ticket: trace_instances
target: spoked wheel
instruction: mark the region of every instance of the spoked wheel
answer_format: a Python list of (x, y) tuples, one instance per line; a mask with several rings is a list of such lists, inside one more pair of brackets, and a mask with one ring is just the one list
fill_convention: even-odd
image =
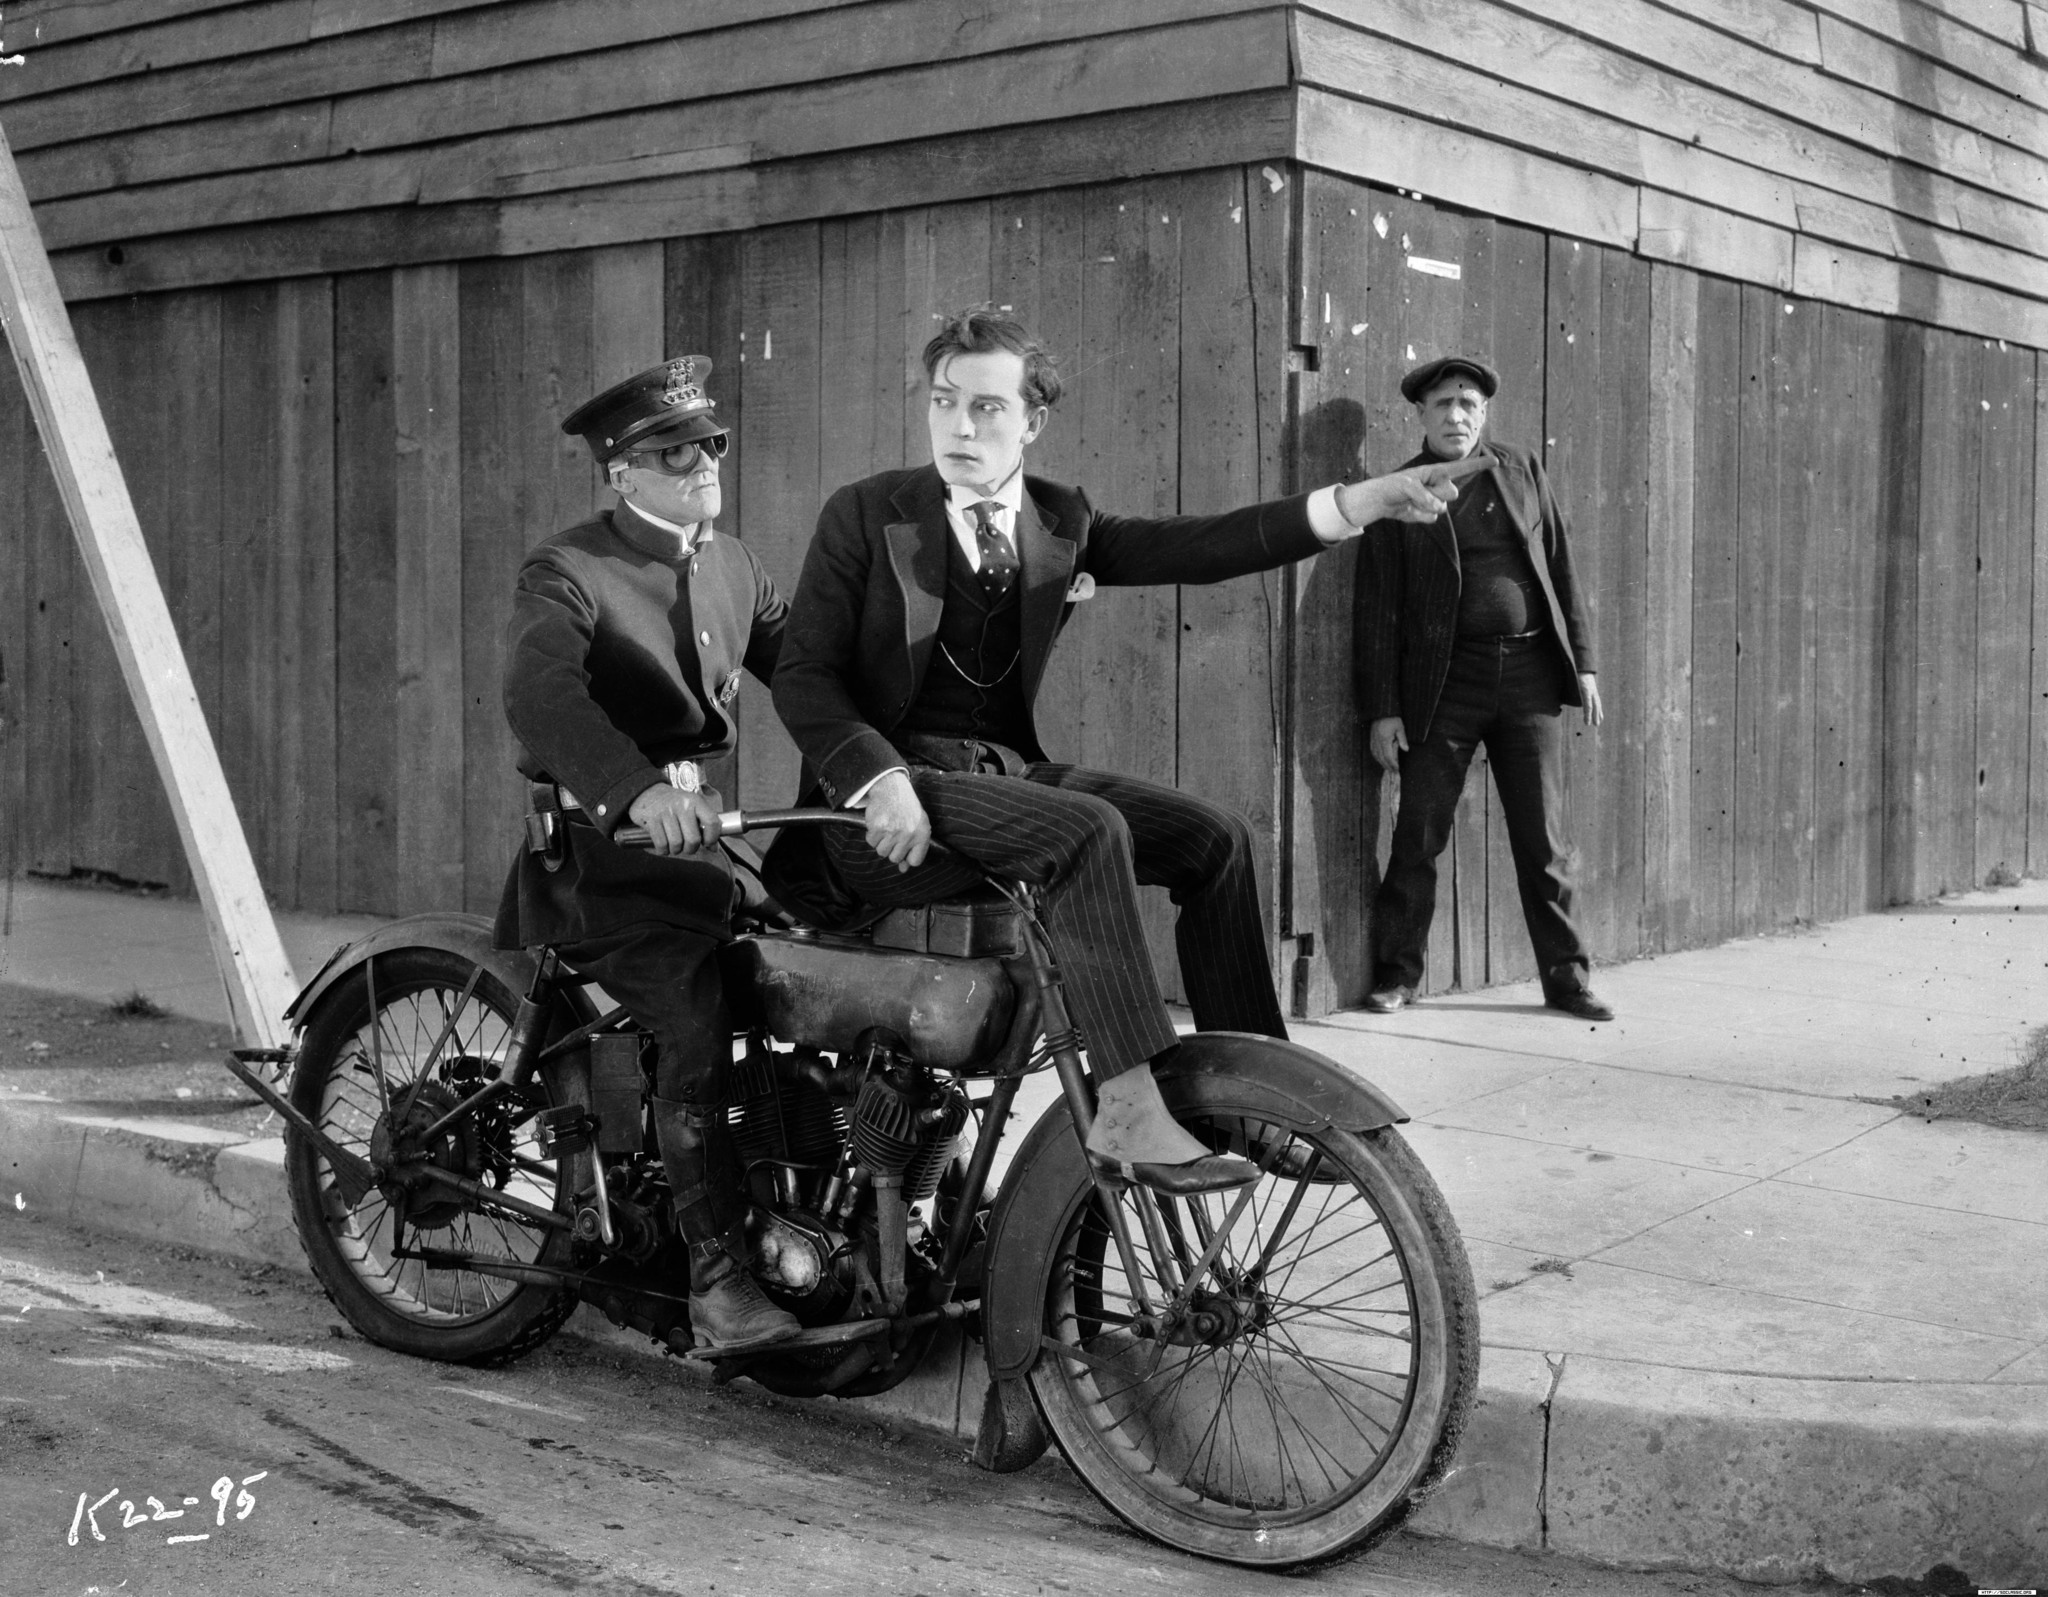
[[(426, 1130), (477, 1087), (506, 1051), (517, 1001), (499, 980), (454, 953), (415, 947), (377, 956), (373, 1014), (370, 982), (358, 971), (330, 992), (309, 1024), (294, 1076), (291, 1099), (339, 1145), (365, 1159), (419, 1158), (482, 1187), (548, 1210), (557, 1207), (558, 1171), (534, 1141), (534, 1124), (520, 1107), (486, 1108), (426, 1142)], [(373, 1342), (417, 1356), (475, 1364), (503, 1363), (541, 1344), (569, 1317), (577, 1300), (572, 1289), (515, 1280), (408, 1256), (425, 1252), (489, 1255), (516, 1264), (555, 1264), (566, 1251), (566, 1233), (479, 1204), (443, 1184), (422, 1181), (373, 1188), (351, 1207), (325, 1158), (301, 1136), (287, 1139), (287, 1178), (298, 1232), (316, 1276), (348, 1321)]]
[(1472, 1401), (1480, 1352), (1475, 1295), (1462, 1243), (1434, 1181), (1394, 1130), (1292, 1132), (1233, 1105), (1227, 1080), (1165, 1085), (1180, 1121), (1215, 1146), (1249, 1152), (1267, 1173), (1251, 1188), (1188, 1200), (1159, 1199), (1151, 1230), (1134, 1192), (1117, 1201), (1139, 1268), (1135, 1284), (1094, 1187), (1076, 1185), (1049, 1274), (1046, 1329), (1051, 1341), (1030, 1375), (1050, 1430), (1071, 1465), (1115, 1512), (1142, 1532), (1187, 1551), (1255, 1566), (1320, 1560), (1359, 1546), (1397, 1522), (1413, 1495), (1443, 1474)]

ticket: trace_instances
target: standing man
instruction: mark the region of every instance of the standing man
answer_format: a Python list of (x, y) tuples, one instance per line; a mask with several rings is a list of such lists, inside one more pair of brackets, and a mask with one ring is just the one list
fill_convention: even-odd
[(1614, 1012), (1588, 988), (1589, 958), (1571, 916), (1573, 884), (1563, 821), (1563, 708), (1579, 706), (1589, 727), (1603, 719), (1589, 625), (1574, 576), (1566, 520), (1533, 453), (1483, 438), (1489, 402), (1500, 386), (1495, 370), (1475, 358), (1449, 357), (1422, 364), (1404, 375), (1399, 390), (1416, 408), (1425, 446), (1403, 470), (1476, 457), (1490, 464), (1466, 483), (1454, 509), (1426, 524), (1388, 525), (1366, 539), (1357, 573), (1356, 624), (1357, 693), (1376, 762), (1401, 776), (1399, 805), (1388, 866), (1375, 903), (1376, 971), (1367, 1009), (1391, 1014), (1414, 999), (1435, 906), (1438, 857), (1448, 841), (1473, 752), (1485, 743), (1498, 790), (1546, 1004), (1586, 1020), (1609, 1021)]
[[(1240, 1184), (1257, 1174), (1247, 1161), (1212, 1154), (1171, 1120), (1148, 1066), (1177, 1044), (1143, 939), (1136, 886), (1165, 885), (1180, 911), (1175, 938), (1197, 1026), (1285, 1036), (1262, 930), (1249, 829), (1241, 817), (1165, 786), (1049, 761), (1035, 731), (1033, 704), (1058, 631), (1098, 584), (1210, 583), (1307, 558), (1378, 517), (1435, 517), (1455, 489), (1432, 493), (1420, 475), (1385, 478), (1210, 516), (1136, 520), (1098, 512), (1080, 490), (1024, 475), (1025, 452), (1043, 430), (1062, 385), (1050, 354), (1013, 318), (983, 308), (952, 316), (924, 349), (932, 466), (882, 473), (838, 490), (825, 505), (800, 578), (773, 696), (804, 758), (806, 792), (865, 813), (866, 835), (788, 831), (770, 854), (771, 881), (784, 902), (803, 901), (805, 873), (871, 904), (921, 903), (969, 890), (987, 872), (1041, 885), (1071, 1008), (1096, 1070), (1100, 1104), (1088, 1147), (1098, 1160), (1164, 1192), (1196, 1192)], [(933, 837), (951, 853), (926, 857)]]
[[(598, 395), (565, 419), (563, 432), (582, 437), (620, 498), (617, 507), (541, 542), (521, 566), (507, 639), (503, 702), (541, 809), (560, 808), (561, 857), (518, 855), (498, 914), (497, 943), (510, 948), (553, 942), (570, 968), (595, 979), (658, 1041), (654, 1126), (690, 1262), (690, 1316), (699, 1345), (728, 1349), (757, 1348), (796, 1333), (799, 1322), (766, 1299), (744, 1266), (744, 1207), (736, 1165), (722, 1143), (733, 1034), (714, 951), (730, 933), (733, 869), (717, 843), (719, 794), (704, 786), (701, 762), (734, 748), (733, 706), (743, 668), (765, 683), (776, 669), (787, 608), (759, 561), (738, 538), (713, 532), (728, 436), (701, 384), (712, 363), (696, 354), (660, 365)], [(648, 829), (654, 853), (614, 844), (611, 833), (627, 823)]]

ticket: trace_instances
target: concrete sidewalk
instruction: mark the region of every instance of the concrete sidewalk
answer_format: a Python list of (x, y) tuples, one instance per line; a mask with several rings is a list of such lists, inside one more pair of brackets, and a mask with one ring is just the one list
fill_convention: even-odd
[[(1622, 1018), (1594, 1027), (1542, 1011), (1532, 986), (1435, 999), (1394, 1017), (1339, 1016), (1296, 1037), (1377, 1082), (1415, 1117), (1405, 1131), (1442, 1186), (1466, 1237), (1483, 1300), (1482, 1402), (1451, 1480), (1418, 1514), (1419, 1529), (1625, 1564), (1675, 1565), (1768, 1579), (1917, 1577), (1944, 1562), (1984, 1585), (2045, 1584), (2048, 1535), (2048, 1135), (1917, 1120), (1887, 1102), (1922, 1085), (2008, 1064), (2029, 1029), (2048, 1022), (2048, 883), (2024, 886), (1601, 971), (1598, 984)], [(0, 1176), (29, 1203), (87, 1223), (297, 1264), (275, 1141), (250, 1141), (182, 1122), (128, 1123), (17, 1097), (0, 1104)], [(200, 1019), (225, 1017), (196, 905), (18, 882), (0, 979), (101, 998), (138, 989)], [(972, 1426), (982, 1378), (971, 1347), (876, 1405), (932, 1423)], [(285, 943), (304, 975), (364, 922), (284, 917)]]

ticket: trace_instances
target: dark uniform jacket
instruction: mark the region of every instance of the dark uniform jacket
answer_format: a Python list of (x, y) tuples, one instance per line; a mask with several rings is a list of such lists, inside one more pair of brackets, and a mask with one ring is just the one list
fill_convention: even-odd
[[(803, 802), (839, 806), (882, 772), (907, 762), (890, 737), (914, 701), (930, 665), (947, 587), (950, 544), (944, 482), (935, 467), (884, 472), (837, 490), (823, 510), (799, 580), (774, 689), (774, 705), (803, 757)], [(1031, 761), (1047, 758), (1028, 719), (1054, 643), (1078, 599), (1069, 595), (1082, 575), (1104, 585), (1210, 583), (1300, 560), (1324, 548), (1308, 523), (1305, 495), (1212, 515), (1149, 519), (1108, 515), (1095, 509), (1081, 490), (1028, 475), (1015, 529), (1021, 610), (1020, 672), (1030, 745), (1015, 751)], [(817, 830), (790, 828), (770, 852), (770, 883), (784, 900), (814, 910), (828, 890), (818, 877)]]
[[(1399, 715), (1411, 747), (1426, 737), (1449, 668), (1456, 639), (1461, 579), (1455, 536), (1448, 514), (1428, 523), (1378, 522), (1364, 531), (1356, 574), (1354, 658), (1358, 711), (1367, 723)], [(1493, 457), (1492, 475), (1504, 506), (1523, 537), (1547, 613), (1547, 631), (1564, 674), (1563, 702), (1575, 706), (1583, 702), (1577, 675), (1595, 672), (1591, 629), (1572, 567), (1567, 522), (1539, 462), (1528, 450), (1488, 441), (1478, 446)], [(1432, 462), (1426, 451), (1403, 463), (1403, 469)]]
[(705, 760), (730, 752), (736, 739), (732, 707), (742, 668), (767, 683), (777, 664), (787, 607), (751, 550), (729, 534), (715, 534), (678, 562), (656, 552), (651, 528), (634, 542), (637, 518), (622, 507), (551, 537), (531, 551), (520, 570), (508, 633), (502, 700), (521, 749), (520, 770), (531, 779), (555, 781), (583, 806), (569, 815), (567, 856), (555, 871), (522, 848), (507, 883), (495, 931), (501, 947), (570, 941), (650, 920), (718, 935), (726, 932), (733, 885), (729, 866), (721, 851), (665, 859), (609, 841), (639, 793), (664, 781), (663, 765), (685, 759)]

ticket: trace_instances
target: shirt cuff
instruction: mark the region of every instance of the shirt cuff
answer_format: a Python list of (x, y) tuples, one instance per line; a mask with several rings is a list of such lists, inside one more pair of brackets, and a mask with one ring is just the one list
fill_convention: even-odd
[(908, 775), (908, 767), (899, 765), (887, 769), (877, 774), (844, 801), (843, 808), (854, 809), (863, 807), (867, 797), (875, 785), (887, 775), (899, 772)]
[(1307, 497), (1306, 512), (1311, 531), (1325, 544), (1333, 544), (1358, 533), (1362, 529), (1345, 520), (1337, 505), (1338, 485), (1328, 485), (1311, 492)]

